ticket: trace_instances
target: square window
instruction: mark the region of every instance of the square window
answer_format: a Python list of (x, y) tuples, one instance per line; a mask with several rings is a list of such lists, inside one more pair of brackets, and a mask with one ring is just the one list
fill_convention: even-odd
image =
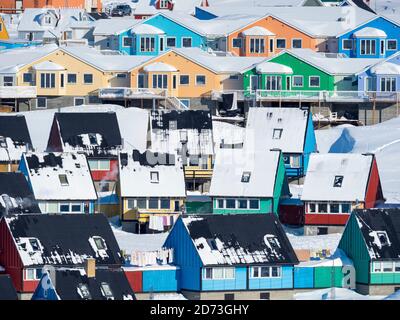
[(268, 267), (262, 267), (260, 268), (261, 270), (260, 276), (263, 278), (270, 277), (270, 268)]
[(282, 134), (283, 130), (284, 129), (273, 129), (273, 139), (281, 139)]
[(333, 187), (334, 185), (334, 187), (338, 187), (340, 188), (342, 186), (343, 180), (344, 177), (342, 176), (335, 176), (334, 181)]
[(280, 267), (271, 267), (271, 276), (274, 277), (280, 277)]
[(37, 104), (36, 108), (39, 109), (46, 109), (47, 107), (47, 99), (44, 97), (38, 97), (37, 100)]
[(150, 173), (150, 177), (151, 183), (159, 183), (159, 172), (155, 171), (151, 171)]
[(60, 204), (60, 212), (64, 213), (66, 212), (70, 212), (70, 205), (68, 204)]
[(206, 83), (206, 77), (203, 75), (197, 75), (196, 78), (196, 86), (204, 86)]
[(387, 40), (387, 50), (397, 50), (397, 40)]
[(260, 293), (260, 300), (270, 300), (270, 293), (268, 292), (264, 292)]
[(249, 205), (250, 209), (258, 210), (259, 208), (259, 200), (257, 199), (253, 199), (249, 200)]
[(344, 213), (350, 213), (351, 208), (350, 204), (342, 204), (341, 207), (341, 212)]
[(84, 74), (84, 83), (87, 84), (92, 84), (93, 82), (93, 75), (91, 74)]
[(327, 213), (327, 204), (325, 203), (319, 203), (318, 206), (318, 212), (321, 213)]
[(149, 209), (157, 209), (159, 208), (158, 199), (159, 198), (149, 198)]
[(36, 269), (28, 268), (30, 269), (26, 269), (26, 279), (29, 280), (35, 280), (36, 278)]
[(309, 203), (308, 206), (308, 212), (311, 213), (315, 213), (316, 211), (316, 204), (314, 203)]
[(128, 199), (127, 202), (127, 208), (129, 209), (133, 209), (135, 207), (134, 202), (134, 200), (132, 199)]
[(246, 183), (248, 183), (250, 181), (251, 173), (252, 172), (246, 171), (244, 172), (243, 172), (241, 180), (241, 182)]
[(213, 268), (213, 279), (223, 279), (224, 277), (224, 269), (222, 268)]
[(147, 202), (145, 198), (139, 198), (136, 200), (137, 206), (136, 204), (137, 208), (142, 209), (146, 209), (147, 205)]
[(330, 204), (330, 213), (339, 213), (339, 204)]
[(298, 48), (302, 48), (302, 39), (293, 39), (292, 42), (292, 48), (296, 49)]
[(103, 170), (107, 171), (110, 170), (110, 160), (98, 160), (98, 168), (99, 170)]
[(59, 175), (59, 180), (62, 186), (68, 186), (69, 184), (67, 176), (68, 175), (62, 174)]
[(204, 277), (206, 279), (213, 279), (213, 269), (211, 268), (205, 268)]
[(26, 83), (32, 83), (32, 74), (30, 73), (24, 73), (23, 76), (23, 82)]
[(218, 199), (217, 202), (217, 208), (223, 209), (224, 207), (224, 200), (222, 199)]
[(229, 209), (234, 209), (236, 208), (235, 203), (236, 203), (235, 199), (226, 199), (226, 208)]
[(131, 47), (133, 43), (132, 38), (130, 37), (123, 37), (123, 46), (126, 47)]
[(240, 38), (233, 38), (232, 41), (232, 47), (235, 48), (241, 48), (242, 46), (242, 39)]
[(309, 81), (309, 86), (312, 87), (320, 87), (320, 77), (318, 76), (310, 76)]
[(252, 277), (254, 278), (258, 278), (260, 274), (260, 268), (258, 267), (253, 267), (252, 269), (253, 273), (252, 271)]
[(88, 160), (88, 162), (90, 170), (98, 170), (98, 160)]
[(192, 47), (192, 38), (182, 38), (182, 47)]
[(235, 268), (231, 267), (227, 268), (225, 268), (224, 271), (225, 271), (224, 274), (224, 278), (227, 279), (234, 279), (235, 277)]
[(301, 156), (297, 155), (293, 155), (295, 156), (290, 156), (290, 166), (293, 168), (300, 168), (300, 162)]
[(352, 50), (353, 48), (353, 40), (348, 39), (344, 39), (342, 43), (343, 50)]
[(77, 106), (84, 105), (85, 103), (85, 99), (83, 98), (74, 98), (74, 105)]
[(160, 203), (161, 210), (162, 209), (170, 209), (170, 202), (169, 198), (161, 198)]
[(234, 300), (234, 294), (224, 294), (224, 300)]
[(285, 49), (286, 47), (286, 39), (277, 39), (276, 42), (276, 47), (279, 49)]
[(93, 239), (98, 250), (103, 250), (107, 249), (103, 239), (100, 237), (93, 237)]
[(70, 84), (76, 84), (77, 82), (77, 75), (75, 74), (67, 74), (67, 83)]
[(189, 75), (180, 75), (180, 85), (189, 85)]
[(303, 76), (293, 76), (292, 79), (292, 86), (295, 87), (303, 87)]
[(247, 202), (249, 201), (241, 199), (239, 200), (238, 201), (238, 208), (241, 209), (247, 209), (248, 207)]
[(167, 43), (167, 47), (173, 48), (176, 47), (176, 38), (174, 37), (167, 37), (166, 41)]
[(81, 204), (72, 204), (71, 207), (71, 212), (82, 212), (81, 208), (82, 208)]

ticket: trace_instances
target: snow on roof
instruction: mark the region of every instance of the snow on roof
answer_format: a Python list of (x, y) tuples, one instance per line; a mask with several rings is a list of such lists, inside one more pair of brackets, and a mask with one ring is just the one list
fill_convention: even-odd
[(276, 34), (263, 27), (258, 26), (254, 26), (254, 27), (247, 29), (242, 32), (243, 35), (248, 36), (273, 36)]
[(175, 67), (165, 63), (160, 62), (156, 62), (145, 66), (143, 69), (146, 72), (176, 72), (177, 70)]
[(207, 68), (212, 70), (215, 73), (239, 73), (250, 68), (252, 66), (265, 60), (265, 58), (261, 57), (247, 57), (225, 56), (217, 56), (211, 53), (209, 53), (199, 48), (173, 48), (174, 51)]
[(347, 265), (353, 265), (353, 261), (348, 257), (344, 251), (338, 248), (337, 248), (332, 255), (324, 259), (316, 260), (311, 260), (303, 262), (300, 262), (299, 267), (331, 267), (335, 266), (335, 267)]
[(140, 24), (132, 28), (132, 33), (144, 35), (161, 35), (166, 33), (162, 30), (154, 26), (147, 24), (143, 23), (145, 24)]
[(293, 69), (287, 66), (278, 63), (270, 62), (262, 62), (256, 66), (256, 70), (258, 73), (271, 74), (279, 73), (282, 74), (293, 74)]
[(241, 145), (244, 143), (245, 129), (243, 127), (222, 121), (216, 121), (214, 119), (212, 123), (213, 127), (213, 137), (215, 148), (216, 154), (221, 147), (221, 145)]
[[(307, 173), (304, 184), (301, 200), (306, 201), (348, 201), (352, 202), (359, 201), (365, 201), (366, 190), (369, 179), (370, 171), (373, 161), (373, 156), (369, 155), (345, 153), (331, 153), (327, 154), (311, 154), (308, 167)], [(341, 182), (335, 183), (339, 178)]]
[(335, 288), (329, 288), (316, 290), (312, 291), (297, 293), (293, 296), (295, 300), (369, 300), (373, 299), (372, 297), (363, 295), (358, 293), (351, 289), (334, 287)]
[(353, 36), (359, 38), (370, 38), (383, 37), (387, 37), (387, 34), (382, 30), (375, 28), (369, 27), (365, 27), (353, 33)]
[(195, 246), (203, 265), (235, 265), (268, 263), (275, 264), (295, 264), (299, 262), (286, 236), (278, 219), (272, 214), (241, 214), (239, 215), (205, 215), (190, 217), (185, 216), (181, 218)]
[(94, 67), (103, 71), (114, 71), (127, 72), (153, 58), (154, 57), (148, 56), (137, 56), (118, 54), (113, 55), (103, 54), (99, 51), (93, 48), (85, 46), (69, 46), (65, 47), (62, 47), (62, 50), (81, 60)]
[(32, 67), (34, 70), (43, 71), (61, 71), (66, 69), (62, 66), (53, 62), (49, 61), (43, 61), (43, 62), (36, 64)]
[[(268, 6), (269, 7), (276, 6), (280, 7), (295, 6), (295, 7), (299, 6), (303, 6), (307, 0), (253, 0), (253, 1), (246, 3), (249, 7), (255, 7), (259, 8)], [(243, 7), (243, 0), (206, 0), (211, 8), (218, 7), (224, 7), (228, 6), (229, 8), (234, 7)]]
[(96, 200), (97, 197), (88, 164), (85, 155), (76, 153), (28, 153), (23, 155), (23, 158), (27, 167), (30, 182), (35, 196), (37, 200)]
[[(280, 149), (285, 153), (302, 153), (304, 149), (305, 135), (310, 111), (297, 108), (268, 108), (250, 108), (248, 115), (246, 130), (246, 140), (245, 144), (249, 147), (253, 146), (256, 151), (259, 148), (266, 150), (275, 148)], [(277, 130), (281, 129), (280, 138), (273, 138), (279, 136), (279, 134)]]
[[(173, 3), (173, 11), (174, 13), (178, 11), (190, 14), (194, 12), (195, 6), (201, 5), (202, 0), (170, 0), (171, 3)], [(136, 7), (134, 13), (136, 15), (153, 15), (162, 10), (156, 10), (155, 6), (156, 0), (140, 0), (136, 3)]]
[(400, 65), (388, 61), (384, 61), (386, 62), (379, 63), (371, 68), (371, 73), (378, 75), (400, 75)]
[[(273, 197), (278, 164), (280, 159), (280, 151), (270, 151), (266, 149), (259, 149), (252, 151), (243, 149), (220, 149), (216, 157), (214, 167), (209, 194), (213, 196), (257, 197)], [(250, 173), (250, 178), (248, 182), (243, 182), (243, 176)]]
[(337, 249), (340, 240), (343, 235), (338, 233), (323, 235), (308, 236), (306, 235), (295, 235), (287, 233), (288, 238), (294, 250), (320, 250), (326, 249), (331, 251), (329, 252), (335, 252)]
[(185, 184), (183, 166), (180, 160), (173, 155), (169, 154), (159, 154), (148, 151), (141, 153), (134, 149), (132, 153), (125, 153), (121, 152), (119, 156), (120, 178), (120, 191), (122, 197), (185, 197)]
[(49, 54), (58, 50), (58, 46), (54, 44), (49, 45), (39, 46), (30, 46), (22, 48), (18, 48), (10, 50), (6, 50), (0, 51), (0, 73), (13, 73), (18, 72), (19, 69), (28, 64), (32, 63), (37, 60)]
[(122, 18), (117, 18), (103, 19), (95, 20), (94, 25), (93, 36), (104, 35), (117, 35), (125, 31), (130, 29), (137, 24), (143, 21), (136, 19), (132, 19), (132, 17)]

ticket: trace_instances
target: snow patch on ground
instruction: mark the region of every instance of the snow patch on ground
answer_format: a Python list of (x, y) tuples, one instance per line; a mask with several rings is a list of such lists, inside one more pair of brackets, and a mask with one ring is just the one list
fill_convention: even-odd
[(307, 292), (294, 294), (294, 300), (379, 300), (383, 298), (382, 296), (366, 296), (359, 294), (351, 289), (341, 288), (328, 288), (324, 289)]

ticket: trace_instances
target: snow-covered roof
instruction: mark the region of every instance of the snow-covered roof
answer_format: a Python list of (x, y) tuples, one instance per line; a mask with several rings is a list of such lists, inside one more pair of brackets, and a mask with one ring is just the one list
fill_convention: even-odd
[[(222, 196), (251, 197), (273, 197), (278, 165), (281, 153), (278, 151), (270, 151), (266, 149), (247, 150), (248, 149), (220, 149), (216, 156), (209, 194), (211, 196)], [(250, 174), (250, 178), (248, 182), (242, 182), (243, 174)]]
[[(374, 159), (372, 155), (365, 154), (345, 153), (330, 153), (328, 154), (311, 154), (302, 194), (301, 199), (304, 201), (347, 201), (354, 202), (357, 200), (361, 202), (365, 200), (367, 184), (368, 184), (371, 167)], [(341, 177), (342, 182), (334, 183)]]
[[(298, 108), (276, 108), (268, 107), (266, 108), (250, 108), (247, 121), (245, 145), (250, 149), (253, 145), (254, 150), (262, 149), (267, 150), (275, 148), (280, 149), (285, 153), (302, 153), (304, 149), (305, 137), (309, 115), (309, 111)], [(282, 130), (278, 139), (276, 135), (279, 135), (276, 130)]]
[(378, 75), (400, 75), (400, 65), (388, 61), (384, 61), (386, 62), (379, 63), (371, 68), (371, 73)]
[[(136, 4), (134, 14), (137, 15), (151, 15), (164, 11), (163, 9), (157, 10), (155, 6), (156, 2), (155, 0), (139, 0)], [(202, 0), (169, 0), (173, 5), (173, 11), (174, 13), (178, 11), (190, 14), (194, 12), (195, 6), (201, 5)]]
[(176, 72), (177, 70), (175, 67), (165, 63), (160, 62), (156, 62), (147, 65), (142, 69), (146, 72)]
[(132, 17), (125, 18), (120, 18), (100, 19), (95, 21), (94, 24), (93, 36), (106, 35), (117, 35), (125, 31), (130, 29), (137, 24), (142, 22), (140, 21), (142, 20), (132, 19)]
[(33, 65), (33, 67), (31, 67), (35, 70), (42, 71), (61, 71), (66, 69), (62, 66), (58, 64), (51, 61), (43, 61), (43, 62)]
[[(291, 6), (298, 7), (303, 5), (309, 1), (306, 0), (255, 0), (245, 3), (250, 7), (266, 7), (266, 6), (270, 7), (274, 6), (281, 7), (286, 7)], [(228, 6), (228, 8), (235, 7), (243, 7), (243, 0), (206, 0), (211, 8), (218, 7), (224, 7)], [(323, 4), (318, 1), (312, 2), (319, 6)]]
[(35, 196), (37, 200), (96, 200), (97, 196), (87, 161), (85, 155), (76, 153), (39, 153), (27, 153), (23, 155), (23, 160), (27, 168), (30, 182)]
[(371, 27), (365, 27), (353, 33), (353, 36), (357, 38), (366, 38), (387, 37), (387, 35), (383, 30)]
[(263, 27), (258, 26), (254, 26), (254, 27), (247, 29), (242, 32), (243, 35), (248, 36), (273, 36), (276, 34)]
[(293, 74), (293, 69), (287, 66), (278, 63), (270, 62), (262, 62), (256, 66), (256, 70), (258, 73), (271, 74), (277, 74), (275, 73), (284, 74)]
[[(182, 162), (175, 156), (170, 154), (159, 154), (148, 151), (141, 153), (135, 149), (132, 153), (121, 152), (119, 156), (120, 178), (120, 191), (122, 197), (186, 197), (184, 174)], [(158, 180), (152, 180), (152, 176), (155, 172), (158, 176)]]
[(136, 26), (135, 26), (131, 29), (132, 33), (144, 35), (161, 35), (166, 33), (162, 30), (154, 26), (147, 24), (143, 23)]
[(242, 214), (238, 215), (212, 215), (186, 216), (181, 218), (204, 266), (221, 265), (237, 265), (260, 264), (270, 263), (273, 264), (297, 264), (298, 260), (279, 221), (274, 214)]
[(242, 126), (232, 124), (222, 121), (217, 121), (213, 120), (212, 125), (213, 123), (213, 132), (214, 148), (216, 153), (218, 152), (222, 145), (243, 145), (244, 142), (245, 130)]

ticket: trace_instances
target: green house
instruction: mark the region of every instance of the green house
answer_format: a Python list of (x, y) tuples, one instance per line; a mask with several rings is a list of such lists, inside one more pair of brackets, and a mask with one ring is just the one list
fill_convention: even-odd
[(339, 244), (339, 248), (343, 250), (353, 261), (356, 272), (356, 279), (357, 291), (363, 294), (379, 295), (386, 294), (390, 294), (400, 289), (400, 209), (369, 209), (365, 210), (357, 209), (352, 214), (347, 224)]
[(212, 198), (214, 214), (264, 214), (273, 213), (278, 214), (278, 210), (280, 199), (289, 195), (289, 189), (281, 150), (276, 149), (268, 150), (251, 150), (250, 146), (246, 149), (220, 149), (217, 154), (209, 194)]

